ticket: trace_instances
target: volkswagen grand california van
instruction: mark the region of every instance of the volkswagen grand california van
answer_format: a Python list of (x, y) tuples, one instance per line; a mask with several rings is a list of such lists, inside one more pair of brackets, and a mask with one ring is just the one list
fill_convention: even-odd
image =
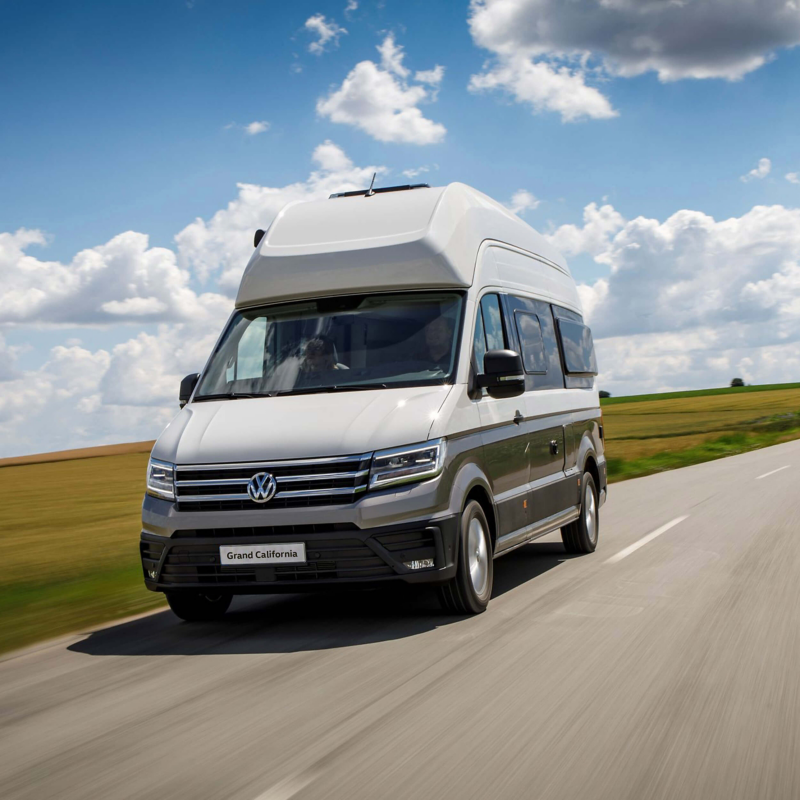
[(234, 595), (403, 582), (436, 584), (443, 607), (458, 615), (483, 612), (492, 594), (494, 559), (559, 528), (567, 552), (594, 552), (607, 485), (601, 413), (594, 379), (597, 369), (591, 333), (584, 323), (577, 289), (564, 260), (542, 236), (505, 208), (474, 189), (457, 182), (441, 189), (422, 185), (334, 195), (327, 200), (289, 204), (266, 231), (256, 232), (256, 248), (244, 272), (233, 312), (202, 373), (186, 377), (180, 387), (181, 410), (156, 442), (148, 465), (140, 547), (146, 587), (165, 593), (172, 610), (185, 621), (222, 616)]

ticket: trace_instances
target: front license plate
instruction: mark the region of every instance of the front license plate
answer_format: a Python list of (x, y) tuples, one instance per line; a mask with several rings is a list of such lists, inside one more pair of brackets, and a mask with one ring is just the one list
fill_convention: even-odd
[(306, 552), (304, 543), (281, 543), (279, 544), (261, 544), (220, 546), (220, 562), (223, 567), (227, 566), (234, 567), (252, 564), (279, 564), (306, 563)]

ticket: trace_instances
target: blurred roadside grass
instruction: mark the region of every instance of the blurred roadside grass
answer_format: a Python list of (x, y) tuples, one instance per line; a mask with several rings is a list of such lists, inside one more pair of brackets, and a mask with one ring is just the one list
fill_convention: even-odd
[[(147, 453), (127, 453), (60, 461), (0, 467), (0, 565), (0, 653), (45, 639), (165, 605), (162, 596), (145, 590), (137, 551)], [(658, 395), (633, 401), (622, 398), (602, 402), (610, 480), (623, 480), (718, 458), (800, 437), (800, 389), (780, 386), (768, 391), (714, 391), (678, 397)]]
[(139, 613), (164, 604), (163, 596), (144, 589), (138, 551), (141, 505), (148, 454), (138, 453), (0, 468), (0, 562), (4, 567), (0, 581), (0, 652), (113, 619)]

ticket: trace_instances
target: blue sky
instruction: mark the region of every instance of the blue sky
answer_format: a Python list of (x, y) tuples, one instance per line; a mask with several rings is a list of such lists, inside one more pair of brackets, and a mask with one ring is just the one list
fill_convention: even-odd
[[(800, 171), (800, 107), (797, 91), (800, 64), (800, 12), (784, 0), (759, 5), (750, 0), (696, 0), (726, 34), (706, 49), (687, 40), (699, 24), (689, 9), (668, 12), (652, 27), (641, 18), (655, 0), (618, 0), (616, 40), (608, 40), (606, 11), (594, 0), (580, 0), (582, 30), (554, 0), (483, 0), (477, 4), (363, 0), (345, 14), (346, 0), (285, 3), (164, 0), (159, 2), (5, 3), (0, 8), (0, 235), (28, 228), (42, 235), (2, 260), (6, 314), (0, 317), (0, 390), (43, 380), (58, 401), (35, 412), (76, 420), (75, 435), (20, 432), (35, 419), (6, 398), (0, 417), (10, 452), (49, 448), (42, 437), (64, 446), (150, 436), (172, 411), (163, 389), (138, 405), (142, 415), (128, 428), (118, 421), (132, 418), (108, 387), (115, 349), (144, 335), (158, 339), (188, 324), (187, 310), (95, 314), (88, 283), (78, 301), (86, 312), (21, 311), (37, 287), (24, 267), (24, 257), (63, 264), (59, 280), (69, 281), (76, 254), (131, 231), (149, 236), (149, 247), (171, 249), (195, 296), (230, 297), (233, 266), (218, 246), (204, 254), (176, 245), (175, 236), (199, 217), (210, 231), (212, 216), (238, 197), (237, 183), (282, 189), (300, 182), (310, 194), (314, 148), (330, 140), (352, 161), (352, 170), (328, 170), (330, 181), (360, 181), (359, 169), (381, 165), (383, 183), (406, 182), (402, 170), (428, 168), (415, 179), (437, 184), (465, 181), (507, 204), (519, 189), (536, 197), (521, 213), (566, 251), (589, 305), (600, 315), (592, 322), (599, 340), (608, 334), (606, 382), (618, 392), (705, 384), (739, 368), (742, 357), (761, 364), (748, 350), (722, 358), (729, 346), (752, 347), (752, 332), (736, 328), (703, 348), (701, 332), (736, 323), (736, 303), (759, 306), (758, 325), (782, 326), (780, 335), (757, 336), (759, 347), (789, 346), (799, 338), (792, 327), (794, 228), (800, 186), (784, 176)], [(732, 238), (750, 237), (728, 260), (737, 263), (737, 297), (696, 312), (678, 327), (619, 328), (608, 315), (630, 287), (643, 285), (666, 269), (660, 248), (625, 270), (624, 240), (642, 251), (640, 216), (663, 224), (681, 211), (740, 221)], [(393, 141), (318, 111), (318, 103), (339, 91), (357, 63), (373, 61), (372, 73), (408, 92), (427, 92), (415, 106), (443, 135), (398, 134)], [(652, 338), (695, 335), (690, 350), (719, 363), (720, 371), (678, 364), (644, 380), (613, 360), (636, 361), (617, 339), (637, 335), (651, 359)], [(89, 359), (101, 374), (93, 388), (65, 389), (53, 363), (53, 347), (77, 351), (68, 357)], [(537, 105), (510, 86), (529, 64), (569, 76)], [(595, 242), (582, 219), (588, 204), (608, 205), (616, 216)], [(726, 231), (707, 222), (695, 264), (701, 270), (705, 252), (716, 264)], [(321, 14), (325, 25), (347, 29), (311, 51), (317, 37), (306, 22)], [(618, 42), (663, 38), (647, 61)], [(551, 22), (552, 40), (538, 40), (521, 24), (536, 19)], [(389, 36), (402, 57), (394, 71), (376, 50)], [(117, 309), (133, 290), (127, 284), (96, 300)], [(787, 309), (767, 302), (775, 277), (789, 295)], [(763, 251), (777, 229), (790, 244), (748, 261), (748, 253)], [(165, 367), (170, 376), (199, 366), (197, 354)], [(495, 11), (506, 1), (520, 17), (510, 28)], [(506, 86), (478, 91), (468, 88), (479, 74)], [(442, 79), (427, 83), (415, 73), (443, 66)], [(216, 307), (204, 323), (215, 335), (224, 314)], [(764, 157), (770, 170), (757, 178), (741, 180)], [(251, 136), (243, 126), (263, 120), (269, 129)], [(752, 380), (775, 379), (775, 371), (752, 369)], [(767, 220), (750, 215), (759, 206), (777, 209)], [(723, 258), (712, 279), (727, 282)], [(576, 121), (565, 121), (564, 107), (579, 110)], [(649, 316), (669, 319), (663, 304)], [(525, 91), (540, 93), (538, 77)]]

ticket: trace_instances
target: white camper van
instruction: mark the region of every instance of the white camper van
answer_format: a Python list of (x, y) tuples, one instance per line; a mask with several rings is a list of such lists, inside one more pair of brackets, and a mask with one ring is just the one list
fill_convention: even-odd
[(600, 405), (593, 378), (597, 370), (591, 334), (583, 322), (577, 289), (563, 258), (526, 223), (484, 194), (457, 182), (441, 189), (422, 185), (343, 193), (326, 200), (288, 204), (267, 230), (256, 233), (256, 248), (243, 275), (234, 311), (202, 373), (185, 378), (180, 389), (182, 409), (153, 447), (142, 514), (141, 553), (146, 587), (165, 593), (175, 614), (189, 621), (222, 616), (235, 595), (399, 582), (436, 584), (445, 609), (458, 614), (482, 613), (492, 595), (493, 559), (559, 528), (568, 552), (587, 553), (595, 550), (607, 482)]

